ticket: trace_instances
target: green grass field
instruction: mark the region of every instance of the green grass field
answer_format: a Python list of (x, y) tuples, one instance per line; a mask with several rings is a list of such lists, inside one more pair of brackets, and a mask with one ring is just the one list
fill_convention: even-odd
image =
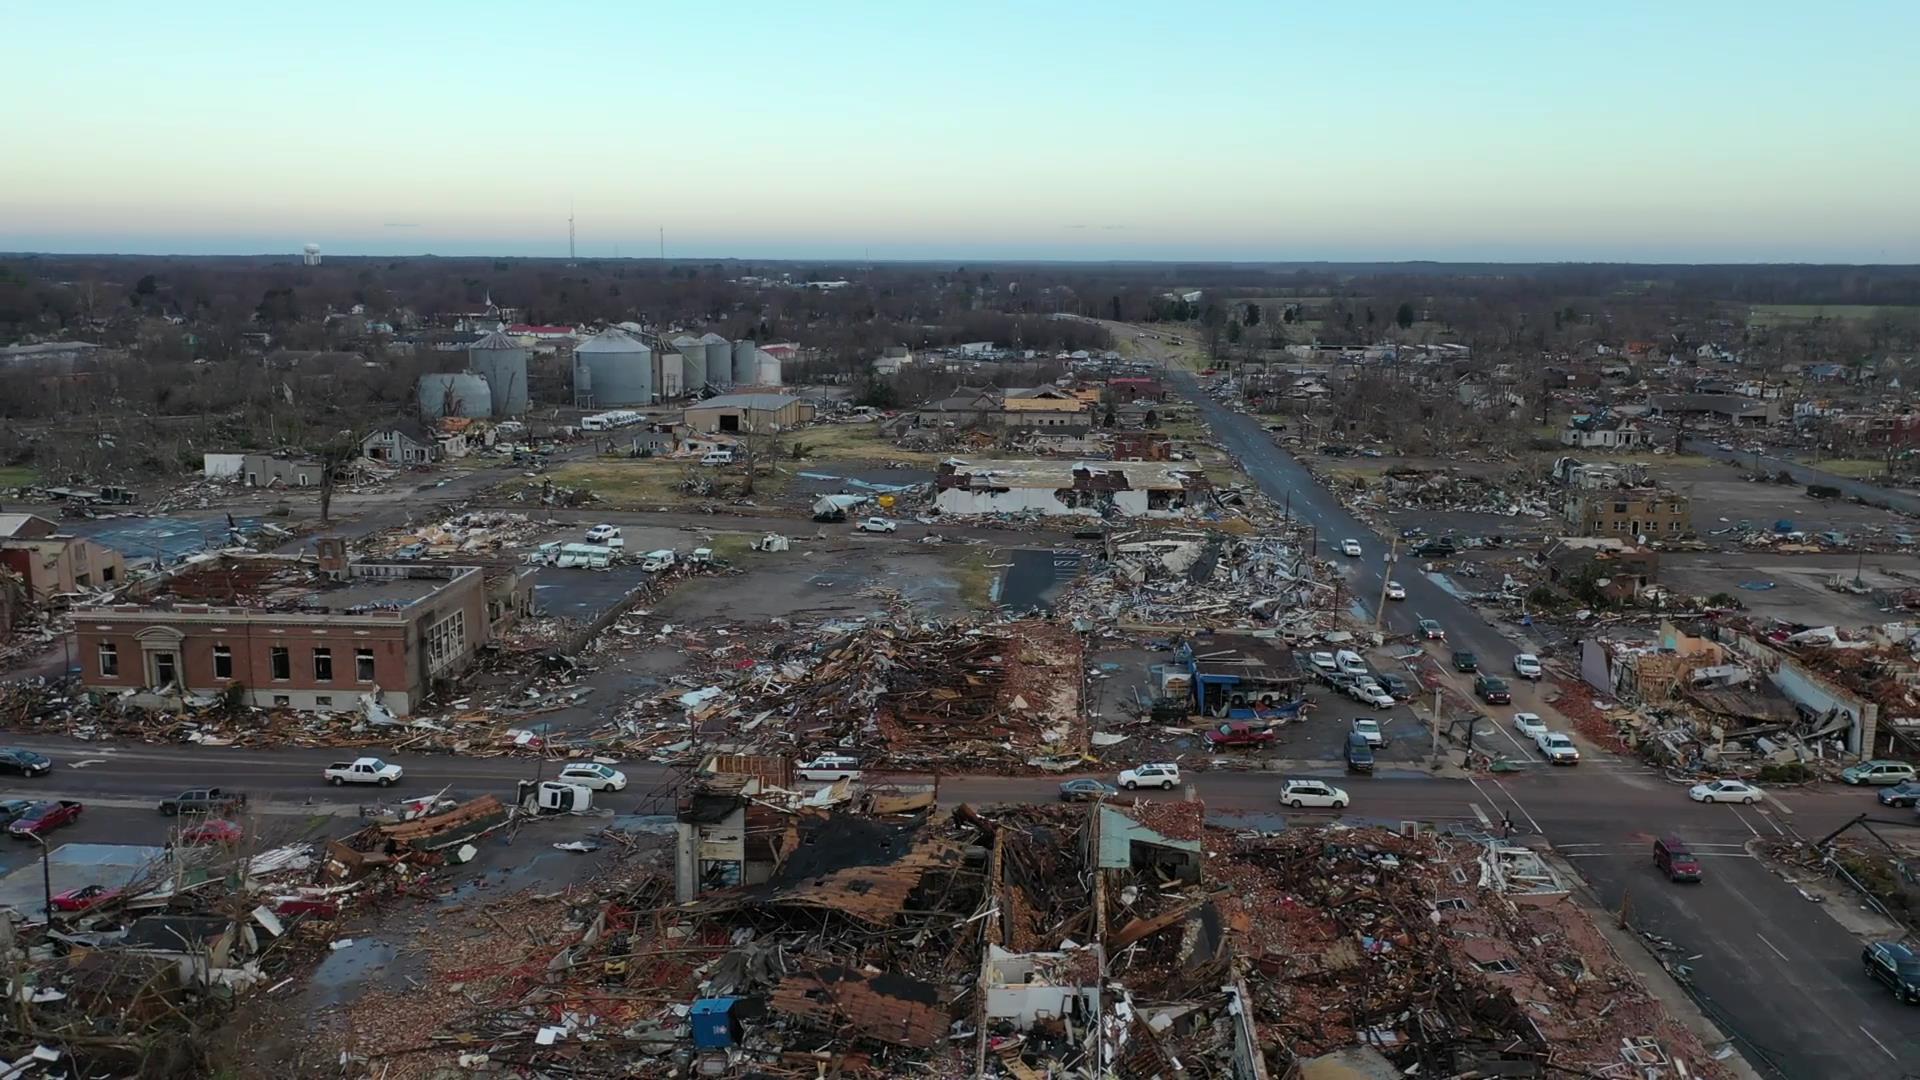
[(1816, 462), (1808, 462), (1809, 467), (1838, 476), (1853, 479), (1863, 479), (1887, 472), (1885, 461), (1878, 459), (1824, 459)]
[(36, 470), (29, 467), (0, 467), (0, 488), (6, 488), (30, 486), (39, 482), (39, 475)]

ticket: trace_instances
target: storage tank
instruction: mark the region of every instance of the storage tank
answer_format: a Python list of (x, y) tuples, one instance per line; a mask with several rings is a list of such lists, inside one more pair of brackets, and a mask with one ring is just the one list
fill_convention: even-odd
[(479, 375), (468, 372), (427, 374), (421, 377), (418, 386), (418, 398), (422, 415), (431, 419), (446, 417), (484, 418), (491, 415), (492, 403), (490, 388), (486, 380)]
[(756, 350), (756, 359), (757, 373), (755, 381), (757, 385), (775, 387), (782, 386), (782, 361), (776, 356), (764, 350)]
[(707, 380), (707, 347), (703, 344), (695, 342), (681, 349), (683, 375), (682, 392), (689, 394), (696, 393), (704, 387)]
[(718, 387), (731, 387), (733, 382), (732, 373), (732, 349), (731, 342), (717, 334), (709, 332), (701, 336), (701, 341), (706, 347), (706, 384)]
[(468, 347), (468, 371), (486, 380), (491, 392), (492, 415), (496, 417), (512, 417), (524, 415), (530, 406), (527, 385), (528, 351), (503, 333), (495, 330)]
[(684, 395), (686, 391), (684, 380), (684, 357), (679, 351), (656, 354), (655, 386), (661, 400), (677, 399)]
[(612, 408), (651, 404), (653, 399), (653, 363), (651, 351), (645, 344), (620, 329), (609, 329), (581, 343), (575, 350), (576, 368), (584, 368), (586, 373), (585, 385), (590, 389), (586, 400), (582, 400), (582, 380), (576, 371), (576, 404), (596, 408)]
[(732, 351), (732, 361), (731, 365), (732, 379), (735, 385), (752, 385), (758, 375), (756, 358), (757, 348), (754, 342), (742, 340), (734, 343)]

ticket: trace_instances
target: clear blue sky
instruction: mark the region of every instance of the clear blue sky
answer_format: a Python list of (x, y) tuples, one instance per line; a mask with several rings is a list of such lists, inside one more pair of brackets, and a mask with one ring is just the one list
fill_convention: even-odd
[(0, 250), (238, 253), (293, 251), (309, 240), (334, 253), (564, 254), (570, 201), (583, 255), (653, 255), (663, 225), (669, 256), (1772, 261), (1920, 262), (1920, 2), (1443, 3), (1120, 2), (494, 3), (427, 0), (287, 5), (202, 0), (173, 7), (94, 0), (6, 5), (8, 103), (0, 111)]

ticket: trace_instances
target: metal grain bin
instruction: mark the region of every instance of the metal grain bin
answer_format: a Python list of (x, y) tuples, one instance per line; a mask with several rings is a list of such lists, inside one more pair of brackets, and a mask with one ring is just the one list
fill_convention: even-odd
[(490, 388), (486, 380), (480, 376), (469, 372), (427, 374), (422, 376), (418, 384), (418, 396), (421, 413), (431, 419), (450, 417), (484, 418), (491, 415), (492, 404)]
[(623, 331), (611, 328), (583, 342), (575, 350), (576, 367), (586, 368), (588, 392), (587, 400), (581, 400), (581, 381), (576, 375), (576, 404), (584, 407), (611, 408), (653, 404), (653, 365), (651, 351), (646, 345)]
[(754, 342), (742, 340), (734, 343), (732, 353), (731, 369), (733, 382), (737, 386), (752, 385), (757, 377), (757, 347)]
[(528, 351), (503, 333), (494, 331), (468, 347), (468, 370), (486, 380), (491, 392), (493, 415), (497, 417), (511, 417), (523, 415), (528, 411), (530, 403), (527, 385)]

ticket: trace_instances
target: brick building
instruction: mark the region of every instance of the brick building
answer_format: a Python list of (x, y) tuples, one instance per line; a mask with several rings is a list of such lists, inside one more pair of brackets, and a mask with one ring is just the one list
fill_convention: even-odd
[(1629, 540), (1643, 536), (1648, 540), (1675, 540), (1691, 532), (1690, 500), (1686, 495), (1662, 488), (1594, 489), (1575, 488), (1568, 493), (1564, 514), (1577, 536), (1612, 537)]
[(0, 514), (0, 565), (20, 576), (26, 588), (26, 599), (43, 604), (58, 596), (92, 589), (116, 587), (126, 581), (126, 567), (121, 553), (82, 537), (61, 533), (53, 520), (31, 514)]
[(394, 714), (409, 714), (436, 679), (460, 674), (477, 650), (521, 608), (518, 578), (507, 574), (505, 591), (490, 590), (486, 572), (478, 566), (349, 563), (342, 540), (324, 539), (319, 558), (269, 555), (226, 556), (193, 562), (151, 585), (134, 602), (77, 608), (73, 614), (82, 682), (90, 689), (110, 691), (175, 689), (191, 693), (219, 693), (238, 682), (252, 704), (321, 711), (356, 708), (360, 694), (376, 691)]

